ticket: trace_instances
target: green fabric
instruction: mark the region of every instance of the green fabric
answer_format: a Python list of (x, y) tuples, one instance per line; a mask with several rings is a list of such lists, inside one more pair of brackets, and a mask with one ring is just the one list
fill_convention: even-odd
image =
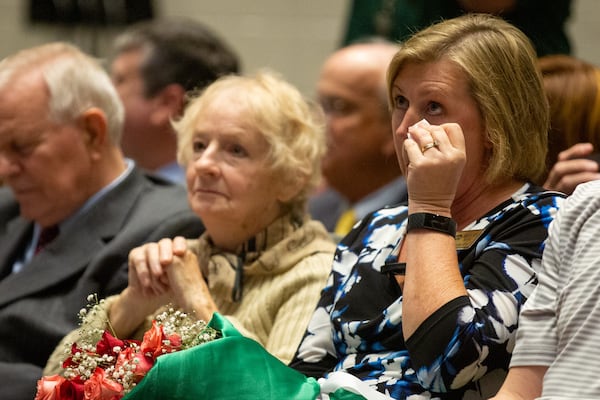
[(338, 389), (333, 393), (328, 396), (330, 396), (330, 400), (368, 400), (363, 397), (363, 396), (347, 391), (343, 389)]
[(228, 337), (243, 336), (233, 325), (230, 321), (218, 313), (214, 313), (214, 314), (210, 322), (209, 320), (208, 326), (216, 330), (220, 331), (224, 338)]
[[(259, 343), (243, 336), (222, 316), (216, 313), (208, 325), (222, 331), (223, 338), (182, 351), (161, 356), (153, 367), (137, 386), (125, 398), (126, 400), (151, 399), (175, 400), (192, 399), (223, 399), (227, 400), (286, 399), (313, 400), (320, 393), (319, 385), (315, 379), (309, 378), (290, 368), (264, 350)], [(335, 397), (341, 400), (351, 399), (347, 397)]]
[[(459, 16), (465, 12), (456, 0), (353, 0), (350, 4), (345, 34), (342, 39), (342, 46), (374, 36), (383, 37), (393, 41), (405, 41), (415, 32), (443, 19), (447, 19)], [(502, 15), (505, 19), (523, 31), (531, 40), (539, 56), (550, 54), (571, 54), (570, 41), (566, 33), (566, 25), (571, 13), (571, 6), (572, 0), (554, 0), (547, 2), (536, 0), (517, 0), (516, 8), (513, 12)]]

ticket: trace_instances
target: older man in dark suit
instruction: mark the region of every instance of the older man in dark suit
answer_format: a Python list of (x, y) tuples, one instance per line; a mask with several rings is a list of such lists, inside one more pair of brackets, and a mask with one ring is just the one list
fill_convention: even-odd
[(189, 209), (184, 189), (145, 175), (123, 156), (119, 146), (123, 122), (123, 107), (109, 77), (100, 65), (75, 47), (62, 43), (54, 43), (22, 51), (0, 62), (0, 179), (4, 180), (6, 187), (0, 190), (0, 380), (5, 383), (0, 397), (13, 400), (34, 398), (36, 384), (47, 358), (62, 337), (77, 326), (79, 310), (86, 305), (88, 294), (96, 293), (100, 298), (119, 292), (127, 286), (127, 259), (129, 250), (146, 242), (176, 235), (196, 236), (202, 231), (202, 224)]

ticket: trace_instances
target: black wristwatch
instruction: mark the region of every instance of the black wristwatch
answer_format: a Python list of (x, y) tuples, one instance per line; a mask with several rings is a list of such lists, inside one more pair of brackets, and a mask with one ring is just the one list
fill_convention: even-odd
[(414, 229), (428, 229), (444, 233), (454, 237), (456, 236), (456, 222), (451, 218), (431, 213), (413, 213), (408, 216), (407, 232), (408, 232)]

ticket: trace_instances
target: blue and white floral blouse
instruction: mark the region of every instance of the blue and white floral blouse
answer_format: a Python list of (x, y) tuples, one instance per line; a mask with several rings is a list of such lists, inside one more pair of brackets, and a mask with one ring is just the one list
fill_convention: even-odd
[(405, 343), (402, 333), (402, 291), (393, 276), (381, 272), (384, 265), (396, 263), (401, 242), (406, 234), (407, 206), (400, 206), (381, 209), (364, 218), (338, 245), (332, 271), (319, 303), (291, 366), (309, 376), (320, 377), (331, 371), (344, 370), (367, 382), (379, 391), (397, 399), (481, 399), (495, 394), (506, 375), (514, 342), (519, 310), (537, 283), (536, 272), (539, 267), (548, 227), (563, 199), (563, 195), (526, 184), (508, 200), (495, 208), (457, 235), (464, 238), (457, 245), (459, 265), (469, 295), (451, 300), (428, 318)]

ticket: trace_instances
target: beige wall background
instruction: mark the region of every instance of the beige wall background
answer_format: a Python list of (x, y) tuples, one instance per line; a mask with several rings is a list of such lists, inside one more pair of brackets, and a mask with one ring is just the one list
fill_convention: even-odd
[[(340, 42), (348, 7), (348, 0), (164, 0), (155, 0), (156, 14), (168, 16), (188, 16), (205, 23), (225, 38), (240, 55), (245, 73), (265, 67), (277, 70), (308, 96), (312, 96), (321, 63), (337, 47)], [(65, 40), (75, 43), (87, 51), (100, 57), (107, 56), (110, 43), (118, 29), (92, 29), (88, 27), (62, 28), (43, 26), (31, 26), (27, 21), (27, 0), (0, 0), (0, 58), (23, 48), (55, 40)], [(572, 16), (568, 28), (575, 55), (600, 66), (600, 0), (573, 0)]]

